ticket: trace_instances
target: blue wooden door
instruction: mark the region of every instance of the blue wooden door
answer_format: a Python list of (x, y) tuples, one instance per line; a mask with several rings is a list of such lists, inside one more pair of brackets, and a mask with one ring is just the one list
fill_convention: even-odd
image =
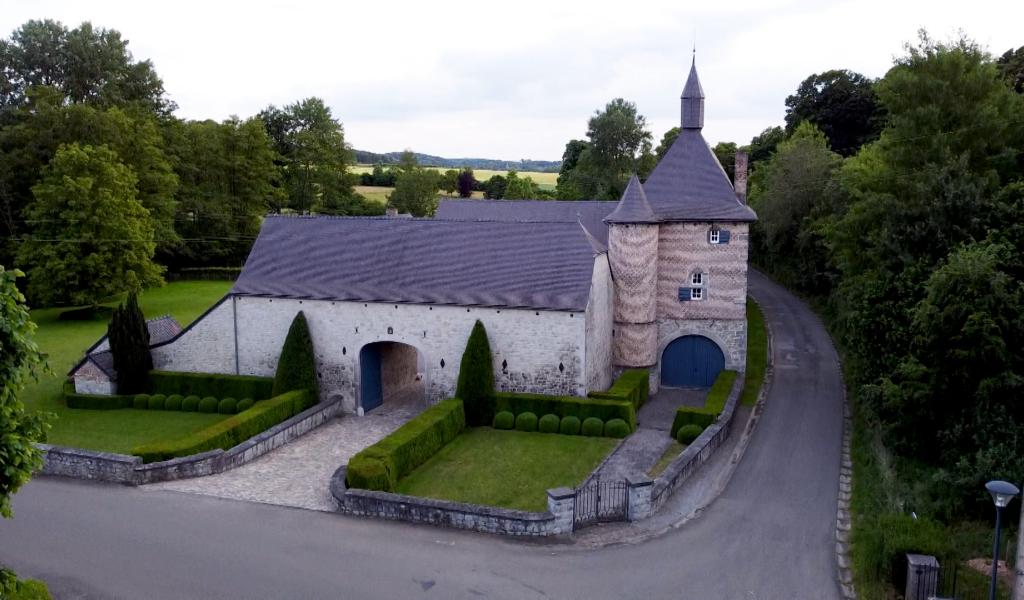
[(664, 350), (661, 367), (661, 382), (663, 386), (680, 387), (710, 387), (724, 367), (724, 354), (715, 342), (703, 336), (686, 336), (674, 340)]
[(380, 346), (376, 344), (370, 344), (363, 347), (360, 352), (360, 388), (361, 406), (366, 413), (382, 404), (382, 390)]

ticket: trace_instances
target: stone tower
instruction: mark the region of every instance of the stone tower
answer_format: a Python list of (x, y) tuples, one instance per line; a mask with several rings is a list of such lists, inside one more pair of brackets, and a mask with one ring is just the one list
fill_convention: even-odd
[(614, 315), (613, 364), (619, 367), (649, 367), (657, 363), (657, 327), (656, 322), (659, 225), (638, 178), (634, 175), (629, 182), (615, 210), (604, 219), (609, 228), (608, 252), (614, 283)]

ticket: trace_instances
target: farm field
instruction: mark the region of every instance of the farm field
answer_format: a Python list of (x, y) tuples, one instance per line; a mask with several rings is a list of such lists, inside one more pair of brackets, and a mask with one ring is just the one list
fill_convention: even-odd
[[(41, 377), (40, 381), (27, 386), (19, 396), (29, 410), (39, 410), (53, 413), (57, 416), (52, 420), (47, 442), (52, 444), (115, 452), (126, 452), (135, 445), (146, 442), (176, 438), (205, 427), (225, 417), (221, 415), (161, 411), (153, 413), (128, 409), (109, 411), (70, 409), (64, 404), (61, 388), (68, 370), (83, 356), (85, 350), (105, 333), (109, 316), (89, 321), (60, 321), (57, 316), (68, 308), (44, 308), (31, 310), (31, 318), (38, 326), (34, 337), (41, 350), (47, 354), (51, 373)], [(139, 298), (141, 308), (148, 319), (169, 313), (185, 327), (227, 293), (233, 283), (226, 281), (181, 281), (145, 291)]]
[[(557, 182), (558, 172), (517, 171), (519, 176), (529, 177), (543, 189), (548, 190), (554, 190)], [(495, 175), (500, 175), (505, 176), (507, 171), (492, 170), (484, 169), (474, 169), (474, 175), (478, 181), (484, 181)], [(351, 168), (353, 173), (359, 174), (372, 172), (373, 165), (357, 165)], [(442, 172), (449, 169), (446, 167), (426, 167)], [(365, 186), (357, 186), (359, 188)]]
[[(353, 187), (357, 193), (363, 196), (369, 200), (385, 204), (387, 203), (387, 196), (393, 192), (394, 187), (364, 186), (358, 185)], [(476, 191), (472, 193), (472, 198), (482, 199), (484, 196), (483, 192)], [(439, 192), (439, 196), (447, 198), (445, 194)]]

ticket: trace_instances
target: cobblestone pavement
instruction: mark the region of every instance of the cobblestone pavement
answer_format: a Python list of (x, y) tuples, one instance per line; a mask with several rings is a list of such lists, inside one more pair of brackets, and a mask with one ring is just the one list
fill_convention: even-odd
[(662, 388), (645, 403), (638, 415), (638, 429), (624, 441), (601, 467), (598, 476), (605, 480), (619, 480), (631, 475), (645, 474), (661, 457), (672, 441), (669, 435), (676, 408), (681, 405), (694, 406), (702, 406), (707, 393), (707, 389), (692, 389)]
[(296, 440), (236, 469), (204, 477), (151, 484), (140, 488), (147, 490), (168, 490), (333, 512), (335, 504), (329, 490), (330, 477), (337, 468), (346, 463), (357, 452), (381, 439), (423, 410), (422, 388), (408, 390), (394, 398), (385, 400), (384, 404), (363, 416), (347, 415), (332, 420)]

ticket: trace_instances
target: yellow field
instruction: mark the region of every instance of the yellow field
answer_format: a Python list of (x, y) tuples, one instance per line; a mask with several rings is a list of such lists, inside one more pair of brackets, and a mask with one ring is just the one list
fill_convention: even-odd
[[(354, 186), (355, 192), (365, 197), (369, 200), (378, 202), (382, 204), (387, 204), (387, 196), (395, 189), (391, 187), (361, 186)], [(475, 198), (483, 198), (483, 192), (474, 191), (472, 197)], [(448, 197), (443, 194), (438, 194), (443, 197)]]
[[(550, 190), (554, 190), (557, 182), (558, 173), (539, 172), (527, 171), (517, 171), (518, 176), (529, 177), (543, 189)], [(507, 171), (503, 171), (483, 169), (474, 169), (474, 175), (478, 181), (485, 181), (494, 175), (507, 175)], [(350, 168), (352, 172), (358, 174), (372, 172), (373, 165), (357, 165)], [(448, 168), (436, 167), (427, 167), (442, 172), (448, 170)]]

